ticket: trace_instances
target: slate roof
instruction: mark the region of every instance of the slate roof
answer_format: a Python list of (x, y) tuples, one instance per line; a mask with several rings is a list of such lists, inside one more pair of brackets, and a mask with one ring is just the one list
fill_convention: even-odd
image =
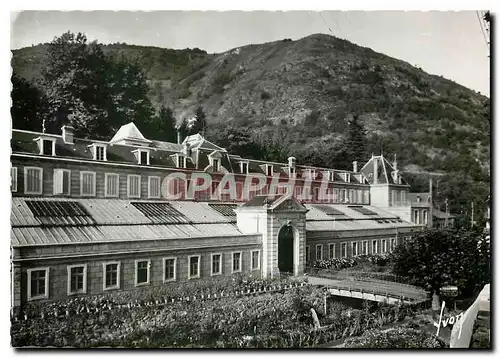
[[(377, 160), (378, 162), (377, 170), (378, 174), (378, 184), (391, 184), (404, 185), (408, 186), (408, 183), (401, 176), (401, 184), (398, 184), (395, 177), (394, 178), (392, 173), (396, 171), (395, 170), (393, 164), (388, 161), (383, 155), (378, 156), (374, 156), (362, 167), (361, 171), (367, 179), (370, 184), (374, 184), (374, 179), (373, 175), (374, 171), (374, 161)], [(401, 172), (398, 173), (401, 175)]]

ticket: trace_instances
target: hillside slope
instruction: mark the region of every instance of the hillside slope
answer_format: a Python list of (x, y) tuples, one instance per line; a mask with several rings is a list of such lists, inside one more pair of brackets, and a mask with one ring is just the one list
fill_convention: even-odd
[[(122, 44), (106, 45), (105, 51), (114, 56), (123, 56), (140, 64), (147, 74), (150, 87), (150, 96), (154, 104), (169, 106), (173, 109), (178, 119), (192, 116), (196, 107), (202, 105), (206, 113), (212, 136), (216, 141), (219, 130), (229, 125), (240, 128), (248, 128), (255, 138), (279, 136), (291, 154), (319, 146), (340, 144), (347, 127), (347, 118), (352, 115), (359, 115), (367, 131), (367, 147), (370, 152), (397, 155), (403, 169), (417, 171), (442, 172), (459, 176), (483, 185), (482, 196), (489, 184), (490, 124), (489, 99), (475, 92), (439, 76), (430, 75), (407, 63), (328, 35), (312, 35), (297, 41), (285, 40), (257, 45), (244, 46), (219, 54), (209, 54), (199, 49), (173, 50)], [(43, 66), (45, 46), (41, 45), (13, 51), (13, 72), (35, 82)], [(364, 162), (369, 158), (351, 158)]]

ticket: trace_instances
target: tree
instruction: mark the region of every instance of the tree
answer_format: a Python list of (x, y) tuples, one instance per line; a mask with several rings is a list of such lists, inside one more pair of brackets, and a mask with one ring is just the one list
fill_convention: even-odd
[(47, 111), (47, 103), (42, 91), (22, 77), (15, 74), (11, 77), (12, 85), (12, 91), (11, 95), (12, 101), (11, 113), (12, 119), (12, 127), (18, 129), (37, 131), (42, 131), (42, 123)]
[(189, 131), (190, 134), (195, 134), (199, 133), (203, 135), (205, 135), (205, 134), (207, 127), (206, 115), (203, 109), (203, 107), (199, 106), (196, 111), (195, 114), (195, 120)]
[(42, 75), (42, 85), (49, 102), (48, 123), (52, 130), (59, 130), (62, 125), (68, 122), (72, 124), (75, 130), (75, 136), (91, 136), (97, 138), (108, 138), (122, 125), (132, 121), (136, 122), (142, 128), (152, 125), (153, 108), (147, 94), (149, 90), (145, 76), (138, 65), (122, 59), (117, 60), (105, 55), (101, 44), (96, 41), (88, 43), (85, 35), (67, 32), (48, 44), (47, 58)]
[(345, 142), (346, 153), (349, 161), (359, 161), (363, 160), (366, 156), (366, 132), (362, 123), (357, 115), (348, 119), (348, 127), (347, 134)]
[(188, 136), (189, 132), (187, 120), (184, 118), (179, 125), (178, 128), (179, 134), (180, 132), (181, 141), (185, 139)]
[(207, 133), (207, 138), (225, 149), (231, 154), (236, 154), (241, 156), (244, 158), (261, 160), (264, 155), (264, 149), (257, 143), (254, 140), (247, 129), (241, 129), (230, 126), (226, 126), (221, 130), (216, 131), (215, 129)]
[(173, 111), (170, 107), (166, 107), (166, 108), (162, 105), (158, 114), (158, 115), (154, 117), (154, 121), (151, 126), (152, 131), (151, 133), (145, 132), (143, 133), (149, 138), (163, 141), (172, 142), (177, 142), (177, 133), (176, 122)]
[(491, 280), (490, 263), (490, 255), (489, 244), (483, 231), (476, 229), (468, 230), (460, 229), (438, 230), (433, 229), (419, 232), (405, 244), (397, 245), (394, 254), (394, 266), (393, 270), (396, 275), (404, 276), (410, 278), (411, 282), (428, 290), (433, 294), (433, 309), (439, 309), (438, 295), (442, 287), (448, 285), (454, 285), (458, 287), (462, 297), (472, 296), (480, 287)]

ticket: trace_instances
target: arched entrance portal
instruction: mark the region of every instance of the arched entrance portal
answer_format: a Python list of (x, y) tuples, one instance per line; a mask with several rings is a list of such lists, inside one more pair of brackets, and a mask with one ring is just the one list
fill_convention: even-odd
[(294, 234), (293, 227), (289, 225), (284, 225), (280, 230), (278, 234), (278, 268), (280, 273), (290, 273), (292, 276), (294, 273)]

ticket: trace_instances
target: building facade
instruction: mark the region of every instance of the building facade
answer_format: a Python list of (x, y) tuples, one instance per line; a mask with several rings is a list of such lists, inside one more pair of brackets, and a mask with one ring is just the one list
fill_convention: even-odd
[(159, 285), (175, 286), (179, 282), (243, 273), (264, 277), (274, 277), (285, 272), (298, 276), (302, 274), (306, 265), (315, 260), (388, 252), (422, 225), (411, 223), (412, 208), (407, 199), (409, 188), (397, 169), (397, 163), (390, 163), (382, 156), (374, 156), (359, 170), (355, 161), (351, 171), (298, 165), (292, 156), (286, 164), (245, 159), (230, 153), (199, 135), (188, 136), (183, 142), (173, 143), (147, 140), (132, 122), (121, 128), (109, 142), (74, 138), (72, 127), (64, 126), (60, 135), (13, 130), (11, 164), (12, 191), (11, 232), (12, 267), (12, 307), (31, 301), (63, 299), (80, 295), (138, 289)]

